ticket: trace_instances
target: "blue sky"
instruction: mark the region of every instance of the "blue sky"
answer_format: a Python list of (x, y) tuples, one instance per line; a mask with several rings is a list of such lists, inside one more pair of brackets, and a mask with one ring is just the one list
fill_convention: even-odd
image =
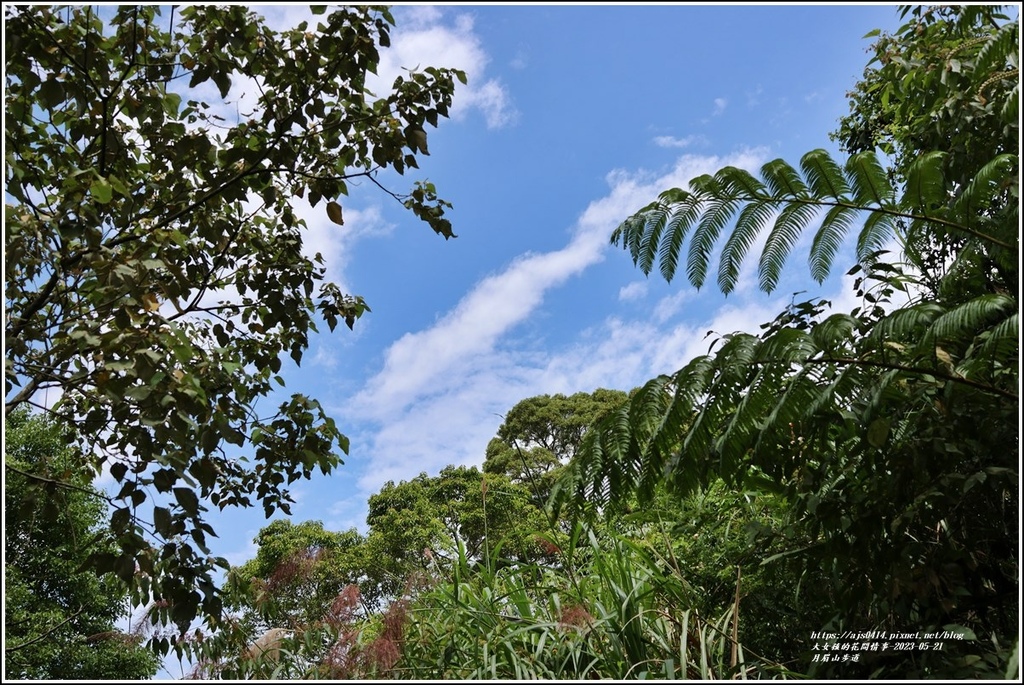
[[(357, 187), (344, 199), (346, 222), (343, 228), (329, 223), (323, 206), (295, 208), (309, 223), (308, 247), (327, 258), (330, 278), (367, 301), (372, 309), (350, 333), (345, 327), (317, 336), (300, 368), (285, 360), (287, 390), (318, 398), (352, 441), (350, 454), (337, 472), (295, 484), (293, 520), (320, 519), (329, 529), (365, 528), (366, 500), (385, 483), (437, 472), (447, 464), (482, 464), (486, 444), (514, 403), (533, 395), (634, 387), (660, 373), (672, 372), (708, 348), (707, 332), (756, 331), (799, 291), (831, 297), (839, 307), (853, 300), (838, 276), (820, 288), (809, 280), (805, 250), (796, 252), (778, 289), (769, 296), (758, 290), (750, 268), (735, 292), (724, 298), (711, 282), (698, 292), (681, 279), (667, 285), (658, 275), (647, 278), (607, 238), (618, 223), (666, 189), (729, 164), (753, 169), (778, 156), (795, 163), (804, 152), (820, 147), (836, 149), (827, 136), (848, 108), (845, 95), (867, 64), (868, 31), (898, 26), (896, 6), (872, 5), (617, 6), (471, 5), (396, 8), (392, 48), (383, 52), (381, 81), (388, 85), (402, 67), (449, 66), (466, 70), (470, 84), (457, 90), (454, 116), (428, 132), (431, 155), (406, 177), (387, 179), (392, 190), (406, 191), (416, 179), (429, 179), (455, 208), (449, 213), (458, 238), (446, 242), (374, 187)], [(251, 541), (266, 520), (259, 508), (214, 514), (214, 552), (240, 564), (256, 551)], [(306, 15), (303, 8), (258, 7), (275, 25), (296, 22)]]
[[(754, 170), (777, 156), (794, 163), (812, 148), (836, 149), (827, 136), (848, 109), (845, 94), (864, 71), (872, 28), (895, 29), (899, 24), (896, 5), (524, 5), (396, 6), (392, 47), (382, 52), (381, 89), (406, 67), (447, 66), (466, 70), (470, 84), (457, 90), (453, 118), (428, 131), (430, 155), (405, 177), (385, 178), (392, 191), (408, 191), (416, 179), (429, 179), (455, 208), (449, 212), (457, 239), (445, 241), (373, 186), (358, 186), (344, 199), (345, 226), (330, 223), (323, 206), (295, 205), (308, 224), (307, 249), (325, 255), (331, 279), (372, 307), (351, 332), (343, 326), (315, 337), (301, 368), (284, 359), (287, 390), (318, 398), (351, 440), (351, 451), (337, 472), (295, 484), (292, 520), (320, 520), (330, 529), (365, 528), (366, 500), (384, 484), (456, 464), (479, 464), (505, 413), (520, 400), (539, 394), (590, 392), (600, 387), (628, 390), (661, 373), (670, 373), (709, 348), (708, 332), (756, 331), (799, 291), (831, 298), (839, 309), (855, 306), (848, 285), (838, 275), (819, 287), (807, 276), (806, 249), (796, 251), (777, 290), (768, 296), (757, 289), (751, 261), (736, 291), (724, 298), (711, 280), (699, 293), (682, 279), (668, 285), (658, 276), (644, 277), (624, 251), (608, 244), (612, 229), (663, 190), (731, 164)], [(240, 564), (257, 551), (251, 540), (268, 522), (259, 508), (211, 513), (213, 553)], [(300, 6), (257, 6), (276, 27), (294, 24), (310, 15)], [(282, 394), (261, 406), (271, 414)], [(840, 259), (837, 275), (853, 263)]]

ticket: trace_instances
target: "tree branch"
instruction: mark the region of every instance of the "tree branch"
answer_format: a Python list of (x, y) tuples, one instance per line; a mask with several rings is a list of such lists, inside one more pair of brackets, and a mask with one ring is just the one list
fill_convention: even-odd
[(1014, 393), (964, 377), (945, 374), (934, 369), (925, 369), (898, 364), (841, 357), (828, 357), (819, 359), (807, 360), (807, 363), (833, 363), (846, 366), (864, 366), (905, 372), (923, 375), (930, 375), (949, 382), (961, 383), (982, 391), (992, 393), (1014, 401), (1019, 400), (1019, 396)]
[(11, 652), (23, 649), (46, 638), (66, 624), (72, 621), (85, 611), (85, 607), (83, 605), (77, 612), (51, 628), (51, 629), (28, 641), (19, 645), (9, 646), (4, 647), (5, 652)]
[(33, 480), (63, 488), (80, 492), (102, 499), (114, 506), (116, 506), (114, 499), (110, 497), (106, 496), (95, 490), (62, 481), (41, 476), (24, 471), (5, 462), (4, 468), (31, 480)]

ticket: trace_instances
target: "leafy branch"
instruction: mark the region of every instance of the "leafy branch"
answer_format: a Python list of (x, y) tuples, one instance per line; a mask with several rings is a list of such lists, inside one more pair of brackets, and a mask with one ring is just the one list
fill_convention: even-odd
[(62, 621), (53, 626), (49, 629), (33, 638), (23, 643), (10, 646), (4, 645), (4, 652), (14, 652), (26, 648), (47, 638), (85, 612), (85, 607), (80, 607), (79, 610)]
[(951, 203), (943, 168), (946, 152), (923, 153), (911, 167), (904, 193), (900, 198), (874, 152), (866, 151), (853, 155), (842, 168), (824, 149), (811, 151), (802, 158), (799, 171), (780, 158), (763, 165), (760, 179), (742, 169), (731, 167), (691, 180), (689, 191), (677, 188), (664, 191), (658, 199), (624, 221), (611, 235), (611, 243), (627, 248), (637, 266), (647, 275), (658, 262), (663, 277), (670, 281), (676, 274), (684, 241), (692, 230), (685, 269), (689, 280), (698, 289), (704, 283), (713, 248), (730, 220), (736, 215), (736, 224), (723, 246), (717, 281), (725, 294), (734, 289), (742, 262), (760, 234), (768, 232), (759, 263), (759, 286), (768, 293), (776, 287), (784, 262), (802, 233), (815, 219), (814, 209), (828, 210), (814, 235), (809, 257), (812, 276), (820, 282), (827, 276), (840, 247), (858, 214), (868, 213), (857, 239), (858, 258), (863, 260), (880, 247), (895, 230), (898, 220), (927, 224), (959, 232), (1005, 250), (1016, 250), (1016, 241), (978, 229), (978, 208), (1001, 206), (1000, 196), (1007, 191), (998, 180), (1017, 168), (1017, 155), (1001, 154), (989, 162)]

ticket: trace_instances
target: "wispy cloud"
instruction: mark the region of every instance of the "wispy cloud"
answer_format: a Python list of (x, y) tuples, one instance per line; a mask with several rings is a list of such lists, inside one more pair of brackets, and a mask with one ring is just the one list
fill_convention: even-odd
[(648, 290), (648, 284), (644, 281), (635, 281), (620, 288), (618, 297), (620, 301), (631, 301), (643, 299), (646, 295)]
[(759, 84), (752, 90), (746, 91), (747, 103), (747, 107), (753, 107), (760, 104), (760, 98), (763, 92), (763, 87)]
[[(409, 71), (429, 66), (457, 68), (466, 72), (469, 83), (465, 86), (458, 84), (452, 112), (452, 118), (462, 118), (472, 111), (480, 111), (491, 129), (512, 123), (517, 115), (507, 91), (498, 80), (486, 78), (486, 69), (489, 58), (474, 30), (472, 17), (465, 13), (454, 14), (433, 6), (408, 6), (397, 9), (396, 26), (391, 30), (391, 47), (381, 50), (377, 75), (371, 77), (368, 87), (381, 93), (388, 91), (398, 75), (407, 76)], [(336, 198), (343, 204), (344, 226), (339, 226), (327, 220), (323, 203), (314, 208), (301, 201), (292, 203), (296, 214), (306, 221), (308, 229), (303, 236), (305, 253), (311, 257), (318, 253), (322, 255), (328, 268), (326, 280), (337, 284), (343, 291), (352, 292), (345, 275), (354, 244), (363, 239), (387, 234), (395, 227), (384, 221), (379, 206), (360, 208), (344, 198)], [(321, 19), (312, 15), (308, 6), (281, 5), (256, 8), (266, 17), (269, 25), (279, 30), (296, 26), (304, 20), (314, 25)], [(257, 90), (251, 80), (237, 79), (228, 98), (242, 109), (254, 105)], [(330, 351), (319, 349), (316, 360), (329, 366), (332, 362)]]
[[(410, 70), (422, 69), (428, 66), (454, 68), (466, 71), (468, 85), (457, 84), (457, 92), (451, 112), (453, 118), (461, 118), (473, 111), (481, 111), (489, 128), (498, 128), (514, 123), (518, 115), (508, 91), (499, 79), (487, 77), (486, 69), (490, 59), (474, 29), (473, 19), (469, 13), (455, 13), (433, 6), (414, 5), (395, 8), (396, 23), (391, 32), (391, 46), (381, 50), (376, 76), (371, 75), (366, 86), (372, 91), (383, 93), (389, 90), (398, 76), (407, 76)], [(314, 25), (320, 18), (313, 16), (307, 6), (293, 5), (257, 7), (272, 27), (279, 29), (294, 27), (302, 21), (307, 21)]]
[(516, 54), (509, 64), (510, 67), (516, 70), (526, 69), (529, 64), (529, 60), (528, 53), (522, 47)]
[(468, 85), (458, 84), (451, 113), (453, 118), (463, 118), (469, 111), (477, 110), (482, 113), (489, 128), (500, 128), (514, 123), (519, 116), (507, 90), (500, 80), (486, 76), (486, 68), (490, 60), (474, 30), (473, 18), (468, 14), (460, 13), (453, 16), (435, 7), (426, 8), (417, 6), (408, 9), (395, 18), (397, 25), (393, 34), (391, 47), (382, 51), (376, 88), (390, 87), (398, 75), (406, 75), (408, 70), (420, 69), (429, 66), (463, 69), (467, 76)]
[(665, 135), (667, 136), (658, 136), (653, 139), (654, 145), (665, 148), (685, 148), (695, 144), (705, 142), (705, 139), (701, 136), (695, 135), (691, 135), (680, 138)]
[(307, 230), (303, 232), (303, 252), (311, 258), (318, 254), (322, 256), (327, 267), (326, 280), (335, 283), (344, 291), (352, 291), (345, 279), (345, 272), (354, 251), (353, 247), (356, 242), (366, 238), (385, 236), (392, 232), (394, 225), (385, 221), (382, 216), (379, 206), (371, 206), (365, 209), (354, 208), (348, 205), (345, 198), (338, 198), (342, 205), (344, 224), (339, 226), (328, 219), (326, 212), (326, 205), (322, 202), (315, 208), (306, 203), (296, 203), (294, 207), (295, 213), (306, 221)]
[(711, 116), (717, 116), (723, 113), (727, 107), (728, 101), (724, 98), (714, 98), (714, 109)]
[[(581, 212), (568, 243), (559, 250), (521, 255), (501, 271), (478, 282), (449, 313), (428, 329), (406, 334), (386, 351), (383, 367), (342, 409), (350, 419), (362, 419), (369, 429), (353, 437), (354, 453), (373, 455), (359, 482), (365, 494), (373, 493), (385, 480), (407, 479), (422, 471), (435, 472), (448, 463), (481, 463), (484, 447), (502, 421), (501, 415), (521, 399), (543, 393), (590, 391), (598, 387), (629, 388), (658, 373), (675, 369), (700, 348), (706, 325), (746, 325), (762, 321), (763, 296), (752, 311), (744, 311), (741, 301), (696, 329), (676, 322), (664, 327), (683, 300), (662, 301), (649, 312), (638, 306), (635, 320), (609, 319), (553, 350), (545, 351), (516, 336), (516, 328), (543, 307), (545, 294), (602, 260), (608, 247), (607, 235), (628, 215), (662, 190), (727, 165), (756, 169), (764, 160), (765, 152), (757, 149), (725, 157), (683, 156), (670, 173), (655, 179), (649, 174), (617, 171), (608, 175), (610, 191)], [(626, 297), (638, 295), (640, 288), (627, 286)]]

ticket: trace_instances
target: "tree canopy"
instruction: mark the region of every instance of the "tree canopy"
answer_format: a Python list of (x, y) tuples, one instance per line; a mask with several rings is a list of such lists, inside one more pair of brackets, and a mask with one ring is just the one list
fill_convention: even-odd
[[(967, 677), (1004, 672), (1016, 637), (1019, 578), (1019, 294), (1018, 25), (990, 6), (903, 9), (907, 22), (894, 36), (878, 36), (873, 60), (851, 96), (852, 111), (836, 134), (852, 155), (842, 163), (823, 150), (808, 152), (797, 167), (776, 159), (754, 174), (733, 167), (691, 180), (688, 189), (670, 189), (622, 223), (612, 237), (646, 274), (656, 267), (670, 281), (684, 264), (687, 279), (699, 288), (718, 254), (718, 285), (728, 293), (755, 239), (766, 238), (758, 264), (761, 288), (771, 291), (802, 233), (813, 230), (809, 259), (812, 276), (821, 280), (835, 267), (843, 241), (857, 226), (856, 261), (849, 270), (862, 306), (833, 314), (823, 299), (793, 304), (758, 334), (734, 333), (722, 336), (713, 350), (674, 373), (653, 379), (583, 439), (559, 502), (586, 502), (610, 512), (631, 493), (647, 499), (662, 485), (678, 493), (697, 492), (721, 479), (738, 490), (778, 494), (788, 501), (784, 556), (826, 571), (836, 613), (821, 620), (835, 628), (892, 631), (911, 624), (924, 631), (950, 628), (969, 637), (947, 653), (873, 655), (858, 666), (864, 675)], [(833, 667), (816, 662), (808, 673), (829, 674)]]
[[(92, 568), (133, 584), (138, 603), (156, 602), (158, 619), (186, 628), (198, 613), (216, 618), (222, 605), (213, 575), (227, 563), (211, 555), (206, 536), (216, 534), (204, 518), (208, 507), (262, 506), (267, 515), (290, 509), (289, 483), (338, 467), (349, 442), (316, 400), (298, 393), (277, 402), (284, 356), (299, 364), (321, 319), (332, 331), (340, 320), (350, 327), (369, 309), (365, 301), (324, 280), (324, 260), (303, 250), (304, 222), (295, 212), (296, 201), (325, 206), (327, 220), (343, 224), (342, 199), (352, 179), (365, 179), (402, 204), (445, 238), (455, 237), (433, 185), (422, 181), (403, 195), (385, 188), (386, 172), (402, 174), (428, 153), (426, 129), (448, 115), (459, 71), (429, 67), (406, 73), (375, 95), (367, 86), (390, 39), (393, 16), (383, 7), (312, 8), (321, 20), (278, 31), (246, 6), (159, 6), (75, 7), (5, 6), (5, 349), (5, 413), (31, 405), (45, 409), (74, 431), (90, 461), (112, 474), (118, 488), (109, 522), (118, 548), (92, 557)], [(46, 408), (44, 392), (57, 402)]]
[[(970, 679), (1019, 676), (1019, 25), (993, 6), (901, 7), (902, 28), (876, 37), (864, 76), (849, 92), (850, 111), (831, 135), (843, 156), (821, 149), (752, 170), (727, 167), (665, 192), (622, 222), (610, 237), (642, 271), (731, 291), (756, 244), (759, 286), (773, 292), (805, 236), (812, 279), (846, 271), (859, 303), (846, 312), (820, 297), (791, 304), (755, 333), (724, 333), (704, 355), (633, 390), (528, 397), (512, 407), (483, 455), (483, 468), (455, 465), (383, 487), (368, 500), (367, 532), (329, 530), (319, 521), (274, 520), (258, 532), (256, 557), (234, 568), (210, 553), (208, 507), (261, 506), (267, 517), (289, 513), (291, 483), (340, 466), (348, 441), (316, 400), (297, 393), (276, 407), (285, 354), (300, 364), (319, 323), (352, 325), (369, 309), (365, 301), (326, 282), (323, 259), (306, 253), (296, 201), (324, 206), (325, 219), (341, 226), (348, 183), (363, 178), (449, 239), (448, 205), (426, 181), (400, 195), (387, 187), (428, 153), (426, 129), (446, 116), (461, 72), (430, 67), (403, 75), (378, 94), (367, 89), (394, 24), (386, 7), (313, 8), (317, 23), (278, 32), (246, 7), (6, 7), (6, 63), (5, 670), (26, 677), (147, 677), (156, 670), (154, 655), (113, 626), (130, 601), (177, 630), (151, 633), (158, 652), (172, 647), (192, 657), (195, 677), (476, 679), (825, 677)], [(956, 635), (909, 650), (858, 650), (857, 659), (830, 661), (819, 633)], [(98, 472), (110, 473), (115, 490), (103, 495), (91, 486)]]
[(592, 393), (579, 392), (569, 396), (561, 394), (535, 396), (520, 401), (508, 412), (495, 437), (488, 444), (483, 465), (484, 472), (504, 475), (529, 489), (537, 507), (544, 508), (548, 501), (554, 484), (566, 463), (573, 457), (585, 431), (596, 419), (624, 402), (628, 396), (621, 391), (598, 388)]
[[(146, 679), (156, 674), (159, 663), (154, 653), (143, 645), (140, 637), (117, 629), (115, 623), (130, 615), (125, 585), (110, 575), (102, 578), (82, 566), (92, 552), (111, 549), (114, 544), (104, 526), (107, 506), (103, 496), (91, 486), (93, 475), (73, 448), (67, 446), (57, 423), (17, 410), (7, 417), (4, 428), (5, 496), (4, 609), (4, 670), (7, 678), (56, 680), (73, 679)], [(25, 474), (51, 479), (46, 489), (32, 488), (33, 479)], [(54, 487), (58, 479), (69, 487)]]

